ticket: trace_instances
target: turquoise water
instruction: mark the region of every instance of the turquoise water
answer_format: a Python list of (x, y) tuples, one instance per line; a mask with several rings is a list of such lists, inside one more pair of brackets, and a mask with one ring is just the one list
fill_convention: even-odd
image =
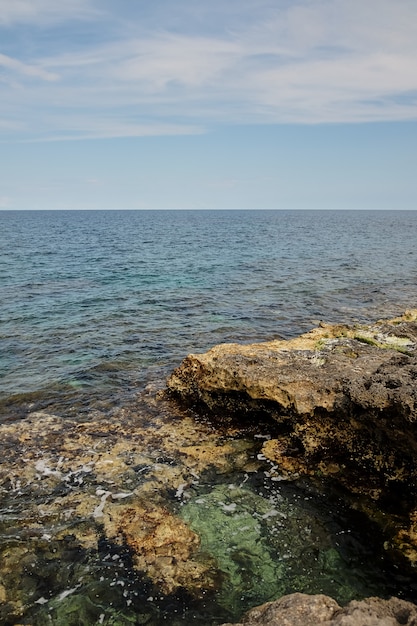
[[(367, 321), (398, 314), (417, 305), (417, 212), (261, 211), (154, 211), (16, 212), (0, 211), (0, 416), (2, 463), (0, 467), (0, 623), (8, 624), (150, 624), (215, 624), (238, 619), (245, 608), (293, 591), (330, 593), (341, 602), (365, 595), (399, 593), (409, 598), (414, 595), (409, 579), (395, 579), (377, 550), (378, 539), (360, 516), (333, 495), (317, 491), (317, 485), (285, 484), (258, 457), (260, 441), (250, 433), (221, 432), (215, 449), (226, 448), (218, 464), (197, 469), (192, 454), (178, 453), (213, 437), (216, 429), (204, 422), (180, 430), (190, 415), (178, 416), (171, 406), (155, 399), (170, 371), (190, 352), (200, 352), (224, 341), (250, 342), (297, 335), (323, 320), (329, 322)], [(201, 553), (221, 571), (217, 593), (198, 600), (179, 593), (163, 595), (132, 567), (130, 554), (104, 535), (96, 549), (89, 542), (101, 528), (93, 513), (108, 508), (118, 515), (118, 492), (130, 492), (133, 484), (140, 506), (162, 505), (185, 521), (201, 539)], [(239, 453), (226, 453), (229, 445)], [(115, 503), (105, 493), (115, 493)], [(169, 447), (170, 427), (174, 443)]]
[(317, 320), (336, 321), (366, 320), (401, 312), (417, 303), (417, 212), (248, 211), (164, 211), (4, 212), (0, 212), (0, 393), (3, 400), (15, 394), (34, 392), (63, 400), (74, 389), (111, 394), (142, 385), (150, 378), (162, 377), (188, 353), (202, 351), (219, 342), (263, 340), (278, 336), (290, 336), (311, 328)]

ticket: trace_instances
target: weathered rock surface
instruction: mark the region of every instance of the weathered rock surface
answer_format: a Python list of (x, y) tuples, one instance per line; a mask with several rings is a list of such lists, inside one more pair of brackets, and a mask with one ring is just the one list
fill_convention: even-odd
[[(0, 623), (5, 625), (21, 623), (27, 611), (39, 606), (46, 611), (33, 624), (99, 623), (90, 616), (96, 612), (100, 617), (102, 604), (121, 603), (117, 589), (126, 591), (126, 603), (136, 596), (127, 592), (126, 571), (131, 568), (159, 593), (167, 595), (184, 591), (197, 598), (218, 588), (219, 574), (215, 561), (200, 553), (200, 539), (172, 509), (172, 500), (187, 503), (189, 493), (207, 467), (226, 473), (236, 470), (253, 471), (254, 462), (245, 448), (245, 443), (223, 435), (181, 413), (181, 419), (172, 414), (171, 404), (155, 401), (151, 395), (132, 406), (118, 409), (112, 414), (96, 414), (78, 418), (61, 417), (42, 412), (31, 413), (23, 420), (0, 423), (0, 437), (4, 453), (0, 467), (1, 540), (0, 545)], [(76, 615), (87, 612), (86, 621), (67, 621), (65, 602), (73, 602)], [(93, 582), (93, 572), (98, 566), (101, 580)], [(102, 563), (109, 562), (109, 579)]]
[[(332, 599), (323, 595), (310, 596), (305, 594), (296, 593), (284, 597), (274, 602), (270, 602), (249, 611), (244, 617), (242, 622), (234, 626), (388, 626), (415, 626), (417, 622), (417, 608), (414, 604), (395, 598), (387, 600), (376, 598), (370, 598), (360, 601), (352, 601), (346, 607), (342, 608)], [(233, 624), (225, 624), (222, 626), (233, 626)]]
[(388, 547), (403, 554), (414, 567), (417, 563), (417, 341), (417, 309), (401, 317), (369, 326), (323, 325), (297, 338), (250, 345), (224, 344), (216, 346), (205, 354), (189, 355), (167, 381), (168, 391), (196, 406), (204, 406), (221, 416), (231, 412), (240, 418), (255, 420), (266, 415), (273, 419), (277, 427), (277, 436), (265, 443), (262, 453), (275, 464), (276, 471), (288, 478), (302, 474), (331, 476), (352, 493), (371, 499), (376, 517), (390, 513), (391, 526), (387, 530)]

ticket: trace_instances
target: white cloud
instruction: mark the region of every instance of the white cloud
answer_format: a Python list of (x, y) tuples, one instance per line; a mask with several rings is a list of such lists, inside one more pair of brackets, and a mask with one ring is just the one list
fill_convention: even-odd
[(135, 46), (136, 50), (128, 59), (122, 59), (114, 68), (113, 76), (115, 80), (134, 82), (139, 81), (147, 83), (153, 91), (160, 91), (175, 83), (188, 87), (208, 86), (221, 76), (223, 71), (235, 63), (243, 53), (238, 43), (213, 38), (184, 36), (166, 34), (158, 36), (153, 40), (137, 42)]
[(15, 73), (21, 74), (29, 77), (38, 78), (47, 81), (54, 81), (59, 79), (58, 75), (48, 71), (36, 65), (28, 64), (22, 62), (16, 59), (0, 53), (0, 66)]
[[(218, 21), (218, 33), (212, 26), (210, 33), (204, 31), (204, 20), (188, 32), (185, 12), (178, 15), (175, 32), (169, 29), (173, 16), (172, 6), (169, 15), (171, 22), (162, 22), (157, 29), (141, 31), (140, 21), (126, 27), (126, 15), (120, 20), (115, 0), (105, 4), (114, 10), (113, 23), (105, 22), (105, 12), (101, 13), (100, 28), (89, 23), (97, 37), (79, 41), (75, 35), (72, 49), (65, 48), (19, 61), (12, 55), (0, 54), (0, 65), (19, 78), (18, 89), (10, 83), (1, 98), (13, 123), (34, 127), (33, 116), (45, 120), (36, 124), (36, 137), (59, 139), (193, 133), (217, 123), (319, 123), (417, 119), (417, 40), (413, 29), (417, 20), (417, 3), (412, 0), (317, 0), (313, 3), (299, 0), (291, 3), (247, 0), (224, 8), (226, 25), (220, 22), (222, 13), (220, 2), (213, 0), (213, 13)], [(48, 19), (76, 16), (90, 19), (94, 6), (91, 2), (79, 0), (71, 3), (71, 11), (50, 0), (0, 0), (4, 20), (37, 19), (50, 13)], [(198, 7), (204, 6), (197, 0), (193, 5), (193, 25), (198, 24)], [(239, 6), (244, 10), (245, 20), (237, 17)], [(235, 29), (231, 8), (235, 6)], [(158, 19), (164, 14), (159, 5)], [(204, 4), (205, 18), (210, 11)], [(121, 37), (121, 25), (127, 28)]]
[(392, 55), (376, 54), (367, 56), (341, 59), (313, 60), (305, 60), (279, 68), (261, 70), (251, 81), (256, 94), (255, 100), (257, 104), (265, 106), (272, 114), (274, 110), (283, 121), (306, 122), (323, 122), (376, 121), (386, 119), (416, 119), (415, 100), (401, 106), (395, 102), (395, 98), (417, 90), (417, 75), (415, 63), (411, 58)]
[(70, 17), (79, 19), (99, 13), (89, 0), (72, 0), (69, 2), (58, 2), (55, 0), (0, 0), (0, 25), (10, 26), (16, 23), (48, 23), (60, 22)]
[(196, 125), (186, 125), (163, 123), (147, 123), (139, 124), (129, 120), (120, 120), (97, 116), (93, 118), (87, 115), (55, 117), (52, 121), (48, 120), (48, 125), (40, 123), (36, 129), (36, 134), (28, 141), (37, 141), (41, 139), (45, 141), (76, 141), (88, 139), (106, 139), (124, 137), (173, 136), (178, 135), (193, 135), (203, 133), (204, 129)]

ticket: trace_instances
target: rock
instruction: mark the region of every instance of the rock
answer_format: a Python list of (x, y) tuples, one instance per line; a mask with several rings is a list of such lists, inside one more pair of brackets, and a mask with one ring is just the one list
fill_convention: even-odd
[[(118, 408), (112, 413), (62, 417), (44, 412), (29, 413), (25, 419), (0, 423), (0, 436), (4, 453), (0, 469), (0, 494), (2, 498), (2, 540), (0, 546), (0, 624), (32, 623), (26, 612), (46, 612), (36, 623), (49, 623), (52, 610), (56, 624), (76, 623), (64, 617), (71, 613), (82, 615), (96, 611), (98, 620), (104, 604), (127, 602), (135, 601), (135, 594), (128, 595), (126, 576), (142, 578), (151, 589), (150, 595), (185, 593), (197, 599), (218, 588), (219, 578), (216, 566), (208, 555), (200, 555), (200, 539), (173, 510), (188, 501), (193, 487), (207, 470), (223, 473), (255, 470), (249, 442), (235, 440), (181, 412), (162, 398), (154, 406), (141, 396), (133, 405)], [(108, 576), (106, 562), (110, 564)], [(70, 589), (71, 595), (63, 597)]]
[(196, 556), (200, 543), (198, 536), (180, 519), (164, 508), (136, 501), (129, 505), (113, 507), (104, 517), (104, 529), (108, 538), (128, 547), (131, 551), (135, 568), (140, 571), (146, 572), (148, 576), (167, 596), (181, 589), (185, 589), (196, 598), (215, 589), (218, 573), (213, 562), (197, 560)]
[(250, 345), (224, 344), (216, 346), (204, 354), (190, 354), (167, 381), (168, 392), (193, 406), (208, 409), (220, 420), (230, 414), (254, 422), (265, 415), (276, 424), (276, 436), (264, 445), (263, 454), (276, 465), (282, 477), (291, 478), (303, 474), (330, 476), (354, 494), (367, 497), (375, 503), (374, 510), (397, 516), (396, 527), (389, 530), (387, 547), (403, 554), (412, 565), (417, 564), (417, 384), (417, 309), (401, 317), (367, 326), (322, 325), (299, 337)]
[[(249, 611), (244, 617), (242, 622), (234, 626), (400, 626), (415, 626), (417, 622), (417, 608), (414, 604), (395, 598), (385, 600), (378, 598), (370, 598), (360, 601), (352, 601), (346, 607), (342, 608), (332, 599), (324, 595), (317, 595), (311, 596), (299, 593), (285, 596), (274, 602), (270, 602)], [(222, 626), (233, 626), (233, 624), (225, 624)]]

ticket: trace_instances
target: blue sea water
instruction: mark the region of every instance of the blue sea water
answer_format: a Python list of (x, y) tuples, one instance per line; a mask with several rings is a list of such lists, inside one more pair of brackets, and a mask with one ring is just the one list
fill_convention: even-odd
[(417, 304), (417, 212), (385, 211), (5, 211), (0, 212), (0, 397), (3, 401), (18, 394), (36, 393), (63, 402), (76, 393), (116, 395), (137, 388), (153, 377), (162, 379), (187, 353), (203, 351), (218, 342), (267, 340), (279, 336), (288, 337), (307, 330), (323, 319), (328, 322), (366, 320), (397, 314)]
[[(157, 597), (132, 569), (126, 554), (102, 540), (98, 551), (81, 549), (75, 540), (92, 526), (91, 517), (73, 518), (71, 506), (56, 518), (55, 502), (90, 502), (94, 517), (108, 490), (132, 488), (128, 454), (121, 444), (120, 475), (103, 485), (92, 461), (120, 444), (116, 437), (134, 438), (136, 430), (151, 429), (149, 453), (136, 442), (145, 461), (136, 466), (138, 494), (145, 476), (182, 466), (157, 444), (162, 417), (170, 424), (170, 408), (151, 401), (169, 374), (189, 352), (201, 352), (220, 342), (251, 342), (298, 335), (320, 322), (364, 322), (397, 315), (417, 306), (417, 211), (235, 211), (0, 211), (0, 426), (5, 440), (0, 442), (0, 573), (6, 577), (0, 592), (10, 594), (10, 604), (0, 602), (0, 621), (38, 625), (145, 624), (215, 625), (240, 618), (242, 610), (282, 593), (298, 591), (331, 593), (344, 598), (393, 593), (415, 598), (417, 593), (404, 579), (394, 581), (374, 548), (371, 528), (362, 536), (362, 518), (355, 521), (336, 497), (316, 492), (314, 487), (273, 482), (269, 469), (254, 475), (237, 468), (227, 474), (210, 470), (190, 483), (187, 501), (182, 488), (161, 485), (153, 497), (176, 514), (180, 514), (201, 536), (202, 545), (218, 559), (226, 581), (216, 597), (199, 602), (182, 597)], [(260, 441), (220, 434), (224, 438), (257, 462)], [(90, 421), (93, 434), (90, 462), (76, 432), (87, 432)], [(251, 530), (239, 545), (234, 538), (242, 522)], [(25, 561), (14, 578), (12, 559)], [(198, 429), (211, 436), (211, 425), (198, 425)], [(264, 582), (260, 576), (260, 563), (266, 566)], [(271, 501), (278, 518), (269, 518)], [(64, 438), (57, 446), (54, 433)]]

